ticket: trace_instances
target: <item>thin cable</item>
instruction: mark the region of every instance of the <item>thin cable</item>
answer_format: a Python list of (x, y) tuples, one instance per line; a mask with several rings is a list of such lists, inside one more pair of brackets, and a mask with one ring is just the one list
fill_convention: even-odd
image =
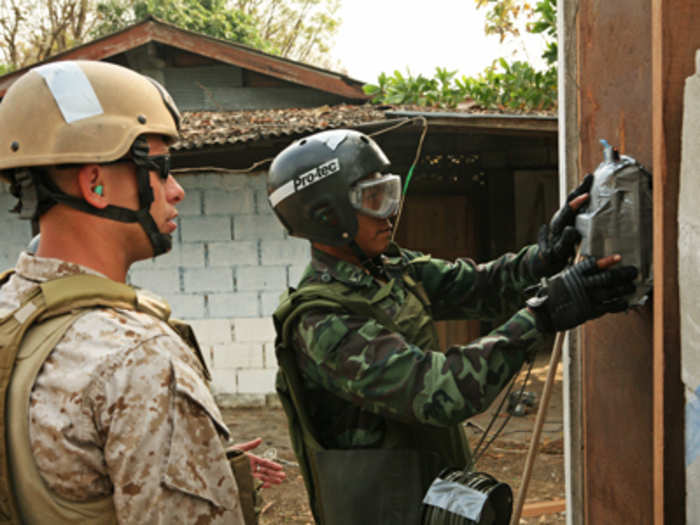
[(391, 241), (393, 241), (398, 230), (398, 226), (400, 222), (408, 188), (408, 186), (413, 175), (413, 172), (419, 160), (428, 128), (428, 123), (426, 118), (421, 116), (413, 120), (420, 120), (423, 125), (416, 151), (414, 159), (408, 171), (402, 194), (401, 200), (396, 218), (394, 222)]
[(427, 122), (424, 116), (420, 116), (416, 117), (409, 117), (398, 119), (397, 123), (391, 125), (369, 134), (367, 134), (371, 137), (383, 134), (398, 128), (415, 121), (422, 121)]
[[(207, 166), (203, 166), (188, 168), (182, 168), (170, 169), (171, 173), (177, 174), (181, 174), (205, 172), (213, 172), (225, 174), (244, 174), (252, 172), (261, 165), (272, 162), (272, 157), (255, 162), (247, 168), (235, 169)], [(427, 120), (422, 116), (418, 117), (400, 118), (398, 122), (387, 127), (369, 134), (369, 136), (374, 136), (383, 134), (415, 121), (422, 121), (424, 124), (424, 130), (427, 125)]]
[[(508, 415), (489, 441), (484, 445), (483, 449), (479, 450), (479, 446), (483, 440), (486, 434), (486, 431), (484, 434), (472, 457), (471, 468), (473, 469), (476, 464), (490, 446), (501, 433), (512, 417), (512, 413), (508, 411)], [(523, 383), (518, 394), (518, 401), (522, 400), (525, 388), (529, 380), (534, 361), (534, 358), (530, 363)], [(514, 380), (503, 398), (496, 413), (492, 419), (492, 423), (500, 411), (503, 404), (511, 389), (515, 382)], [(491, 425), (489, 424), (489, 429)]]
[(256, 162), (247, 168), (239, 169), (232, 169), (208, 166), (202, 167), (183, 168), (171, 169), (170, 172), (176, 174), (180, 174), (204, 172), (213, 172), (225, 174), (244, 174), (252, 172), (261, 165), (272, 162), (273, 158), (267, 158)]

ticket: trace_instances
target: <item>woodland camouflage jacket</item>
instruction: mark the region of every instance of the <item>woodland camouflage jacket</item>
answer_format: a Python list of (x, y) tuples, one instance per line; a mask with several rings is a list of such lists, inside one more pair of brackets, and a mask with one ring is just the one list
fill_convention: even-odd
[[(381, 448), (386, 426), (385, 418), (404, 423), (450, 426), (486, 409), (545, 336), (535, 329), (534, 317), (523, 305), (522, 290), (536, 282), (529, 272), (530, 260), (536, 253), (536, 246), (526, 247), (516, 254), (507, 254), (491, 262), (480, 264), (466, 258), (450, 262), (433, 258), (392, 245), (382, 257), (390, 292), (376, 304), (394, 319), (411, 294), (404, 277), (421, 284), (430, 303), (416, 316), (436, 320), (460, 319), (507, 320), (488, 334), (464, 345), (452, 346), (444, 352), (438, 350), (435, 338), (429, 343), (409, 328), (393, 332), (372, 317), (315, 308), (303, 314), (292, 333), (297, 362), (304, 386), (307, 409), (324, 448)], [(302, 277), (300, 287), (325, 283), (348, 296), (375, 297), (385, 285), (356, 266), (314, 249), (311, 263)]]

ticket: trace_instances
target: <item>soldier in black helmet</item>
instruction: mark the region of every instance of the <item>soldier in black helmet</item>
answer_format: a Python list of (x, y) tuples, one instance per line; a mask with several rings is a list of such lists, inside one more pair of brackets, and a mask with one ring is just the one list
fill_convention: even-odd
[[(573, 257), (578, 236), (573, 224), (577, 209), (587, 197), (590, 177), (569, 196), (569, 201), (542, 230), (539, 243), (482, 265), (465, 258), (450, 263), (391, 243), (393, 224), (401, 199), (401, 178), (388, 172), (391, 163), (372, 138), (352, 130), (321, 132), (293, 143), (275, 158), (269, 170), (268, 195), (275, 212), (290, 234), (311, 240), (313, 257), (296, 291), (291, 290), (274, 314), (280, 368), (277, 387), (289, 420), (290, 430), (317, 522), (326, 523), (418, 523), (422, 496), (433, 478), (445, 467), (466, 467), (471, 455), (460, 423), (485, 409), (548, 333), (573, 327), (593, 317), (624, 309), (636, 270), (632, 267), (604, 269), (620, 259), (588, 260), (565, 269)], [(484, 337), (441, 351), (433, 321), (444, 319), (494, 318), (511, 317)], [(531, 306), (526, 306), (523, 291), (543, 280)]]

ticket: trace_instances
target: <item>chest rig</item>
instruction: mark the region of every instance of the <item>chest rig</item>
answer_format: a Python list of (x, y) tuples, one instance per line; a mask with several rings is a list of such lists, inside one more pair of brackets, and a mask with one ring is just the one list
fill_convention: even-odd
[(401, 267), (389, 268), (388, 281), (370, 294), (338, 280), (322, 279), (322, 283), (303, 284), (298, 290), (289, 289), (273, 317), (277, 331), (276, 352), (280, 368), (277, 384), (277, 391), (287, 416), (293, 447), (298, 459), (316, 521), (325, 525), (340, 525), (360, 523), (411, 524), (419, 522), (423, 495), (436, 475), (447, 466), (463, 467), (468, 463), (470, 455), (465, 435), (460, 427), (441, 427), (403, 423), (386, 417), (384, 438), (377, 449), (327, 449), (318, 438), (318, 430), (309, 415), (308, 399), (295, 355), (293, 332), (303, 314), (314, 310), (356, 315), (374, 319), (389, 330), (399, 333), (408, 342), (426, 351), (440, 351), (438, 336), (432, 319), (430, 301), (421, 284), (411, 276), (411, 265), (423, 261), (422, 256)]

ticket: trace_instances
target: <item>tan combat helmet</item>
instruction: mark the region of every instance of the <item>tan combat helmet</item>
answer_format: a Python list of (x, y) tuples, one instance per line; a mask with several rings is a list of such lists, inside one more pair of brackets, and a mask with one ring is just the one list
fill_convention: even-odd
[[(165, 89), (154, 80), (119, 65), (94, 61), (57, 61), (33, 68), (19, 78), (8, 90), (0, 105), (0, 177), (11, 184), (11, 192), (20, 200), (17, 210), (22, 218), (35, 219), (56, 203), (61, 203), (88, 213), (123, 222), (139, 222), (153, 245), (155, 256), (169, 250), (171, 245), (170, 235), (160, 233), (148, 210), (154, 198), (149, 179), (149, 170), (154, 170), (166, 178), (169, 167), (169, 157), (150, 157), (144, 134), (158, 134), (170, 143), (179, 136), (180, 115), (174, 102)], [(139, 211), (113, 206), (102, 209), (95, 208), (82, 199), (65, 194), (46, 175), (44, 167), (93, 163), (105, 163), (124, 160), (136, 164), (139, 190)]]
[(23, 75), (9, 88), (0, 105), (0, 171), (15, 168), (112, 161), (122, 157), (126, 154), (137, 136), (148, 133), (159, 134), (174, 140), (178, 137), (180, 115), (172, 99), (164, 89), (153, 80), (127, 68), (110, 63), (94, 61), (58, 61), (34, 68)]

